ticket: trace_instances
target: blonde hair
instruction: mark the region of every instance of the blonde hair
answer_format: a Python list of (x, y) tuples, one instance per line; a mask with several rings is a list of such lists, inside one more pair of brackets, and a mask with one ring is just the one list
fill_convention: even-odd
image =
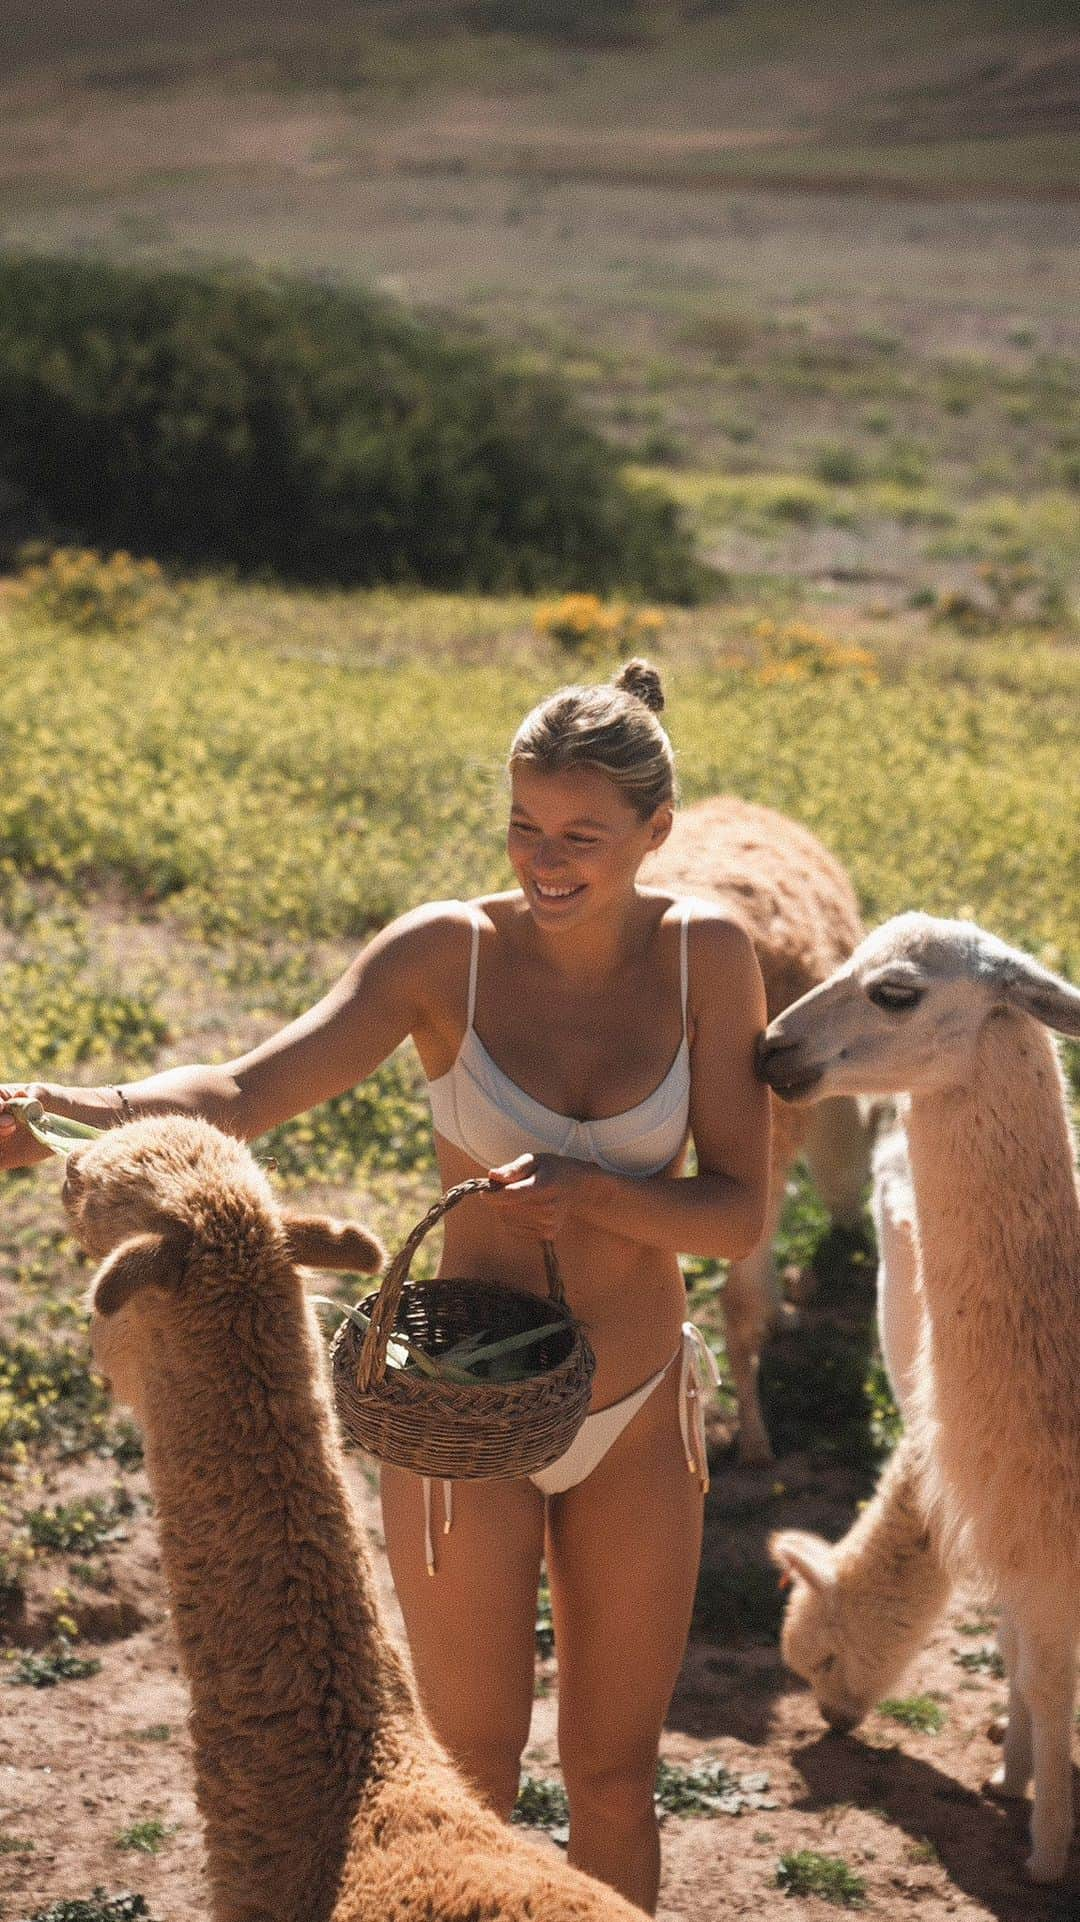
[(611, 681), (595, 685), (563, 687), (532, 709), (520, 725), (511, 746), (508, 767), (524, 764), (550, 774), (584, 767), (595, 768), (612, 780), (643, 822), (661, 805), (675, 801), (677, 790), (674, 754), (666, 732), (657, 717), (665, 705), (659, 672), (644, 660), (634, 659), (626, 663)]

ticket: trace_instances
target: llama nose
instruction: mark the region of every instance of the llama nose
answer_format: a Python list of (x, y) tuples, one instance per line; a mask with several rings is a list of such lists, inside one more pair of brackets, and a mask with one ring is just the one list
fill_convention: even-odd
[(781, 1055), (791, 1052), (796, 1045), (776, 1035), (771, 1027), (759, 1034), (755, 1048), (755, 1066), (758, 1077), (766, 1080), (770, 1079), (770, 1067)]

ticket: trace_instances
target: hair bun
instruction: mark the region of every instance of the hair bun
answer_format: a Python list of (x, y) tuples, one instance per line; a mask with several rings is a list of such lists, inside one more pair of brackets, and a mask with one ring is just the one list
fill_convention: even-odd
[(614, 685), (636, 697), (651, 711), (658, 714), (664, 710), (665, 702), (660, 676), (657, 670), (643, 659), (635, 658), (627, 662), (614, 678)]

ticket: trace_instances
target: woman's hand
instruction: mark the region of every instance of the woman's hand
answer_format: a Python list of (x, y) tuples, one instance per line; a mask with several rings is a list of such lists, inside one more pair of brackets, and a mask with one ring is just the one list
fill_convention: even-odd
[(525, 1153), (506, 1165), (489, 1170), (489, 1178), (499, 1184), (498, 1189), (487, 1197), (487, 1204), (499, 1211), (512, 1231), (549, 1241), (558, 1237), (583, 1196), (589, 1175), (588, 1164), (558, 1155)]
[(0, 1089), (0, 1170), (16, 1169), (50, 1159), (50, 1151), (36, 1140), (16, 1116), (6, 1111), (4, 1105), (9, 1100), (19, 1098), (41, 1099), (42, 1091), (38, 1084), (1, 1084)]

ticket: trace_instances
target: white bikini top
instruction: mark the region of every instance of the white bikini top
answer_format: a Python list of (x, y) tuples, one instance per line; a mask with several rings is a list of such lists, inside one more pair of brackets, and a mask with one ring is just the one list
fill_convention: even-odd
[(673, 1160), (686, 1142), (689, 1121), (690, 1065), (687, 1032), (688, 922), (692, 901), (683, 904), (680, 944), (682, 1036), (677, 1054), (660, 1084), (640, 1103), (613, 1116), (581, 1121), (545, 1106), (514, 1083), (491, 1057), (474, 1029), (480, 926), (479, 911), (470, 905), (472, 928), (467, 1027), (451, 1070), (427, 1083), (434, 1129), (484, 1168), (497, 1167), (526, 1152), (549, 1152), (597, 1164), (608, 1171), (640, 1175), (657, 1173)]

